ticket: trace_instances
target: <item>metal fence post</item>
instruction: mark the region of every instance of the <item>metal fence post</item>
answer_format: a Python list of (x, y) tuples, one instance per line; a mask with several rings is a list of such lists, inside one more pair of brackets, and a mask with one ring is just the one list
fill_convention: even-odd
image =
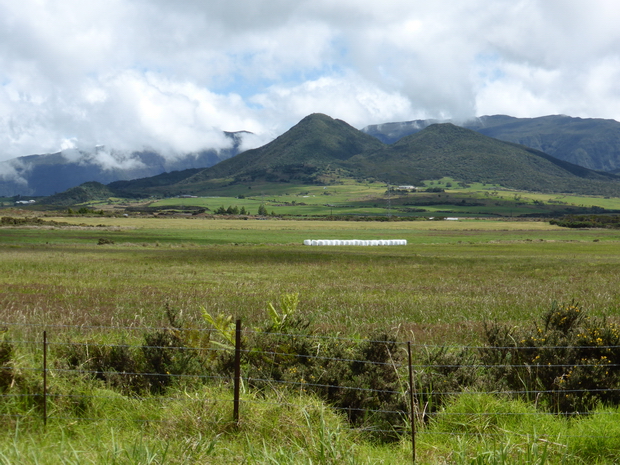
[(46, 331), (43, 331), (43, 417), (44, 427), (47, 423), (47, 338)]
[(411, 348), (411, 344), (409, 341), (407, 344), (408, 357), (409, 379), (409, 388), (410, 406), (411, 410), (410, 414), (411, 428), (412, 454), (412, 460), (414, 464), (416, 460), (415, 437), (416, 432), (415, 427), (415, 417), (414, 394), (413, 374), (412, 361)]
[(239, 414), (240, 392), (241, 372), (240, 368), (241, 348), (241, 319), (236, 319), (235, 346), (234, 376), (234, 421), (238, 426), (239, 422)]

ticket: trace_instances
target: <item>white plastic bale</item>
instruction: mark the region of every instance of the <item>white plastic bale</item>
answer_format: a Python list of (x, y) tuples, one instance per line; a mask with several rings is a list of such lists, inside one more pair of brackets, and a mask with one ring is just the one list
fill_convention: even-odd
[(349, 240), (304, 240), (303, 243), (305, 245), (318, 246), (384, 246), (403, 245), (407, 245), (407, 240), (398, 239), (394, 240), (364, 240), (353, 239)]

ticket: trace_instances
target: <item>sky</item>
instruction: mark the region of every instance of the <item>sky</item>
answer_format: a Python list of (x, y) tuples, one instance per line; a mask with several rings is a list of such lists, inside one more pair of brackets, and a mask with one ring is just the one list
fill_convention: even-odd
[(121, 0), (0, 0), (0, 161), (24, 155), (50, 153), (65, 149), (89, 149), (101, 144), (124, 152), (152, 148), (170, 156), (228, 145), (222, 131), (252, 131), (247, 147), (261, 145), (280, 135), (309, 114), (317, 112), (339, 118), (360, 129), (369, 124), (431, 118), (460, 119), (497, 114), (526, 117), (562, 114), (578, 117), (620, 119), (620, 8), (615, 0)]

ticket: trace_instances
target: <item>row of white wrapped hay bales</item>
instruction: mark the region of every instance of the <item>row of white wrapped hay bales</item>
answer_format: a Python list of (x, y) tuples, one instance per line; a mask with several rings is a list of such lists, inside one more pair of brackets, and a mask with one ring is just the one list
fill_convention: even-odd
[(407, 245), (407, 240), (398, 239), (392, 240), (361, 240), (353, 239), (351, 240), (304, 240), (304, 245), (315, 246), (384, 246), (403, 245)]

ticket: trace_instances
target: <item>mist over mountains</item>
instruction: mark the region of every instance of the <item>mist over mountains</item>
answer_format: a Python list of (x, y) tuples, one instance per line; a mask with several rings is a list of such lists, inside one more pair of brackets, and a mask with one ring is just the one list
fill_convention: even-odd
[[(223, 195), (255, 188), (265, 189), (267, 185), (287, 183), (291, 185), (336, 185), (343, 179), (354, 179), (361, 182), (378, 181), (398, 185), (420, 185), (421, 181), (449, 177), (463, 183), (479, 182), (520, 190), (553, 193), (569, 192), (620, 197), (620, 178), (614, 174), (591, 170), (553, 157), (545, 153), (517, 144), (501, 141), (450, 123), (433, 124), (390, 145), (342, 121), (323, 114), (313, 114), (306, 117), (288, 131), (266, 145), (243, 152), (208, 168), (187, 170), (129, 181), (118, 181), (107, 185), (109, 191), (120, 197), (168, 197), (178, 195)], [(86, 196), (85, 191), (68, 192), (42, 200), (43, 203), (59, 205)], [(96, 190), (105, 197), (111, 196), (96, 185)], [(94, 191), (91, 185), (87, 190)]]
[[(138, 195), (143, 188), (154, 193), (162, 186), (175, 186), (165, 192), (204, 191), (204, 183), (214, 179), (233, 178), (238, 182), (252, 182), (258, 179), (269, 182), (289, 181), (316, 182), (325, 166), (331, 164), (353, 176), (369, 176), (375, 174), (409, 183), (423, 175), (427, 179), (453, 171), (454, 158), (443, 166), (433, 147), (424, 146), (421, 139), (412, 145), (408, 138), (433, 126), (449, 123), (449, 127), (458, 127), (489, 137), (478, 154), (464, 143), (472, 134), (450, 130), (443, 135), (444, 142), (449, 140), (453, 157), (459, 155), (459, 164), (470, 166), (468, 170), (453, 173), (467, 179), (509, 180), (512, 187), (530, 189), (535, 183), (515, 180), (514, 173), (501, 174), (502, 170), (515, 170), (507, 164), (497, 162), (497, 155), (506, 151), (506, 146), (498, 146), (491, 141), (509, 142), (535, 151), (574, 166), (567, 171), (580, 177), (578, 167), (613, 173), (620, 171), (620, 123), (614, 120), (575, 118), (557, 115), (534, 118), (516, 118), (504, 115), (486, 116), (463, 122), (430, 120), (420, 120), (372, 125), (359, 130), (342, 121), (318, 113), (305, 118), (288, 131), (266, 145), (251, 150), (253, 134), (245, 131), (224, 133), (230, 141), (230, 147), (218, 150), (213, 149), (189, 154), (164, 154), (152, 151), (126, 153), (100, 146), (89, 151), (71, 149), (53, 154), (26, 156), (0, 163), (0, 196), (22, 195), (47, 196), (92, 181), (107, 184)], [(582, 181), (555, 183), (557, 189), (580, 185), (579, 191), (592, 191), (591, 187), (585, 188)], [(402, 170), (409, 165), (411, 170), (417, 170), (415, 176)], [(424, 159), (432, 161), (428, 166), (419, 165)], [(598, 176), (589, 174), (584, 177), (593, 180)], [(420, 159), (412, 163), (414, 153)], [(488, 165), (495, 166), (494, 171)]]
[(100, 145), (89, 150), (69, 149), (51, 154), (23, 156), (0, 163), (0, 196), (24, 195), (29, 196), (46, 196), (61, 192), (86, 182), (96, 182), (107, 184), (115, 181), (136, 179), (154, 176), (167, 172), (210, 167), (252, 146), (253, 134), (245, 131), (223, 133), (230, 142), (229, 147), (221, 149), (207, 149), (199, 152), (186, 154), (165, 154), (152, 150), (129, 152), (119, 151)]

